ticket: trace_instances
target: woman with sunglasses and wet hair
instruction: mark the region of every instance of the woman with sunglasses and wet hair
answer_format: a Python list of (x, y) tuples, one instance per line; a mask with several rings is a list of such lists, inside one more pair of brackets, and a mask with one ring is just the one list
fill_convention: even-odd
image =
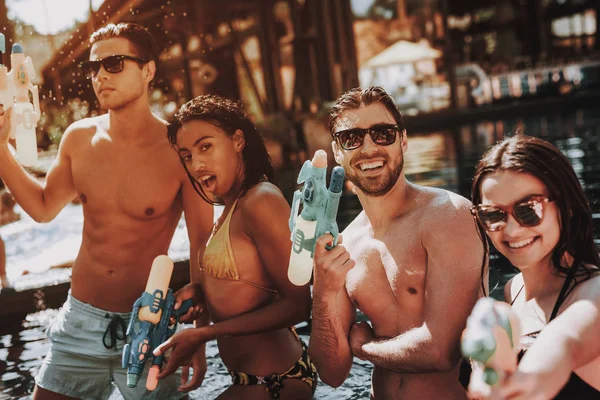
[(487, 247), (486, 235), (496, 248), (521, 272), (506, 284), (504, 292), (506, 302), (510, 303), (521, 324), (519, 363), (517, 371), (494, 388), (494, 394), (507, 399), (600, 399), (600, 393), (600, 289), (600, 260), (594, 239), (591, 209), (574, 171), (566, 157), (554, 146), (543, 140), (518, 134), (497, 144), (486, 153), (478, 164), (472, 188), (473, 214), (477, 221), (480, 233)]
[(202, 299), (205, 320), (209, 315), (213, 324), (185, 330), (175, 335), (159, 349), (158, 353), (173, 348), (168, 362), (159, 377), (166, 377), (198, 351), (204, 351), (204, 343), (216, 338), (220, 356), (233, 378), (233, 384), (218, 399), (259, 399), (280, 398), (311, 399), (317, 383), (316, 371), (304, 345), (291, 327), (310, 318), (310, 286), (296, 287), (286, 278), (291, 246), (288, 223), (290, 208), (282, 193), (273, 183), (274, 171), (262, 137), (240, 104), (218, 96), (206, 95), (191, 100), (178, 111), (169, 130), (169, 139), (179, 154), (182, 163), (200, 195), (208, 201), (217, 199), (224, 209), (205, 248), (199, 251), (197, 261), (200, 283), (187, 285), (177, 295), (179, 302), (189, 298)]

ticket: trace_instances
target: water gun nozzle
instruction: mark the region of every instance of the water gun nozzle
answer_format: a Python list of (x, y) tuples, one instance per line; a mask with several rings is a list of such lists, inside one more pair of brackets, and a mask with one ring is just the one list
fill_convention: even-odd
[(132, 388), (136, 387), (140, 378), (140, 375), (128, 373), (127, 376), (127, 386), (131, 388)]

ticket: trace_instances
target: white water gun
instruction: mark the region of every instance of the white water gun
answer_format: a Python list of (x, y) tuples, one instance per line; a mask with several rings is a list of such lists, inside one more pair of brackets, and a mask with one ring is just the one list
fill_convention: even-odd
[[(17, 158), (20, 164), (24, 166), (34, 166), (37, 162), (37, 141), (36, 128), (40, 117), (39, 96), (38, 87), (30, 82), (36, 74), (30, 56), (26, 57), (20, 44), (16, 43), (12, 45), (11, 62), (12, 68), (9, 73), (4, 65), (0, 65), (0, 101), (4, 107), (5, 111), (12, 107), (11, 126), (10, 136), (16, 140)], [(4, 35), (0, 34), (0, 52), (5, 53), (5, 40)], [(31, 101), (28, 93), (31, 92)]]

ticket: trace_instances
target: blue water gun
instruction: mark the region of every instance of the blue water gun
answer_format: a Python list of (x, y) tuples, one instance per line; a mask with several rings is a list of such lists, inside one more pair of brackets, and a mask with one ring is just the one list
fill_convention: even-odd
[(517, 354), (519, 350), (518, 346), (521, 330), (519, 321), (508, 304), (496, 301), (490, 297), (479, 299), (467, 321), (467, 325), (461, 337), (461, 348), (463, 355), (482, 364), (483, 368), (482, 380), (487, 385), (492, 386), (499, 382), (505, 374), (515, 372), (517, 365)]
[[(291, 233), (292, 247), (288, 272), (288, 278), (294, 285), (303, 286), (309, 282), (312, 275), (313, 259), (316, 239), (328, 232), (334, 237), (333, 246), (336, 245), (339, 232), (336, 220), (339, 203), (343, 188), (344, 176), (344, 171), (342, 167), (337, 166), (332, 171), (329, 190), (326, 185), (327, 155), (325, 151), (318, 150), (311, 161), (307, 160), (301, 169), (297, 183), (303, 185), (302, 191), (298, 190), (294, 193), (289, 224)], [(302, 212), (298, 217), (299, 204), (302, 203)]]
[(132, 314), (126, 334), (131, 337), (132, 341), (124, 346), (122, 356), (122, 368), (127, 369), (127, 387), (136, 387), (149, 356), (153, 358), (146, 384), (147, 390), (154, 390), (158, 383), (157, 376), (164, 360), (164, 355), (156, 356), (151, 355), (155, 349), (170, 338), (175, 333), (180, 316), (186, 314), (193, 304), (192, 299), (188, 299), (183, 302), (179, 309), (173, 310), (176, 300), (172, 290), (168, 288), (173, 268), (173, 263), (167, 256), (161, 255), (154, 259), (145, 292), (134, 302)]

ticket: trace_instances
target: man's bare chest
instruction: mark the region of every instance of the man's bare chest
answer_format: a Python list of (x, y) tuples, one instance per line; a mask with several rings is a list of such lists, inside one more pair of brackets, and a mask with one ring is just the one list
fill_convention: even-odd
[(179, 165), (159, 157), (152, 153), (142, 154), (112, 153), (91, 150), (72, 158), (71, 165), (74, 186), (82, 203), (89, 211), (108, 212), (115, 211), (124, 213), (136, 218), (152, 218), (163, 214), (171, 209), (181, 186)]
[(358, 308), (387, 309), (412, 301), (417, 297), (421, 298), (424, 292), (426, 271), (426, 255), (423, 249), (417, 241), (411, 240), (402, 242), (389, 240), (381, 241), (373, 239), (363, 239), (350, 246), (350, 253), (356, 264), (346, 277), (346, 287), (349, 295)]

